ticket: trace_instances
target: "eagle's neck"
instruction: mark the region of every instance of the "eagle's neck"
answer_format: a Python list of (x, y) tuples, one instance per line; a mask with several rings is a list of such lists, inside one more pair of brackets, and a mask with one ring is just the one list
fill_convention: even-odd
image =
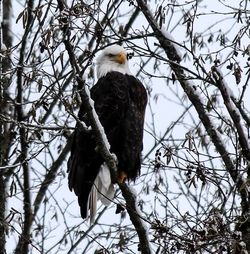
[(105, 76), (108, 73), (114, 71), (119, 72), (123, 74), (127, 74), (131, 75), (127, 61), (125, 64), (121, 64), (111, 61), (107, 61), (103, 63), (97, 63), (97, 77), (98, 79)]

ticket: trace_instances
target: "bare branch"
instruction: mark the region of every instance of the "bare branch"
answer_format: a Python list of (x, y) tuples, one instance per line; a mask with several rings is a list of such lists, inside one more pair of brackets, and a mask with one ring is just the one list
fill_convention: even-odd
[[(31, 224), (31, 220), (32, 212), (31, 208), (30, 185), (29, 168), (28, 164), (26, 160), (28, 150), (27, 135), (25, 128), (21, 127), (19, 132), (20, 134), (20, 140), (21, 150), (22, 156), (21, 156), (23, 171), (23, 184), (24, 206), (24, 219), (23, 230), (15, 251), (17, 253), (24, 253), (22, 254), (28, 253), (28, 249), (30, 236)], [(17, 70), (17, 90), (16, 105), (17, 119), (19, 122), (24, 121), (25, 118), (23, 110), (23, 65), (28, 36), (32, 25), (33, 19), (33, 13), (32, 15), (33, 7), (34, 2), (30, 0), (28, 3), (28, 14), (27, 21), (20, 52), (19, 61), (19, 66)]]
[(222, 95), (224, 103), (230, 115), (237, 130), (237, 132), (239, 136), (239, 141), (242, 149), (242, 153), (244, 154), (248, 161), (250, 161), (250, 152), (249, 143), (247, 139), (246, 135), (243, 129), (241, 118), (239, 112), (235, 106), (232, 99), (233, 94), (230, 94), (229, 88), (225, 82), (223, 78), (222, 74), (218, 69), (218, 67), (214, 66), (213, 65), (212, 70), (213, 76), (220, 91)]
[(52, 165), (50, 169), (46, 175), (37, 194), (33, 205), (34, 209), (33, 215), (33, 221), (40, 207), (40, 205), (44, 198), (47, 190), (50, 184), (53, 182), (57, 175), (58, 170), (60, 167), (60, 166), (65, 159), (65, 158), (70, 150), (71, 145), (72, 141), (72, 135), (68, 138), (67, 142), (66, 146), (65, 146), (55, 162)]

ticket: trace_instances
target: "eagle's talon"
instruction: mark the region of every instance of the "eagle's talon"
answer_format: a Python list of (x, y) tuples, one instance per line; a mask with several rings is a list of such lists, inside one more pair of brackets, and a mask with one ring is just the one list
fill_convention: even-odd
[(125, 182), (125, 181), (128, 177), (127, 173), (123, 171), (119, 171), (121, 172), (118, 172), (117, 180), (118, 184), (121, 184)]

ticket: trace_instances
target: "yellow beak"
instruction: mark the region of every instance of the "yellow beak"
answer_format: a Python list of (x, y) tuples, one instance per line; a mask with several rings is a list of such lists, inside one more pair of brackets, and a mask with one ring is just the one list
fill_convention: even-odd
[(115, 61), (119, 63), (120, 64), (125, 64), (125, 63), (127, 60), (126, 54), (122, 53), (120, 53), (115, 56)]

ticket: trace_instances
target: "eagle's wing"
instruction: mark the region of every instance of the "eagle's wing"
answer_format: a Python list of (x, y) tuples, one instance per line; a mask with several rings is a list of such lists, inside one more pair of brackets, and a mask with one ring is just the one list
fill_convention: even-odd
[[(92, 132), (84, 132), (77, 123), (74, 134), (71, 152), (71, 155), (68, 162), (68, 170), (69, 174), (68, 178), (69, 182), (69, 188), (75, 192), (78, 197), (78, 202), (81, 208), (81, 216), (85, 219), (87, 216), (89, 195), (94, 182), (104, 161), (103, 159), (97, 151), (96, 147), (96, 143)], [(129, 90), (126, 81), (125, 76), (115, 72), (107, 74), (105, 77), (101, 78), (91, 90), (91, 97), (94, 101), (95, 109), (100, 121), (103, 126), (108, 139), (110, 143), (114, 140), (122, 140), (123, 138), (120, 126), (126, 114), (129, 103)], [(79, 112), (79, 119), (89, 125), (88, 121), (86, 118), (86, 111), (83, 105), (82, 105)], [(116, 147), (112, 147), (113, 150), (116, 150)]]
[(129, 89), (129, 95), (130, 100), (126, 114), (123, 124), (123, 137), (124, 135), (123, 143), (120, 154), (118, 150), (118, 163), (119, 161), (118, 167), (120, 171), (124, 171), (126, 174), (128, 179), (134, 180), (140, 174), (141, 164), (141, 154), (143, 147), (143, 138), (144, 124), (145, 110), (147, 102), (147, 93), (144, 87), (140, 81), (131, 75), (126, 75)]

